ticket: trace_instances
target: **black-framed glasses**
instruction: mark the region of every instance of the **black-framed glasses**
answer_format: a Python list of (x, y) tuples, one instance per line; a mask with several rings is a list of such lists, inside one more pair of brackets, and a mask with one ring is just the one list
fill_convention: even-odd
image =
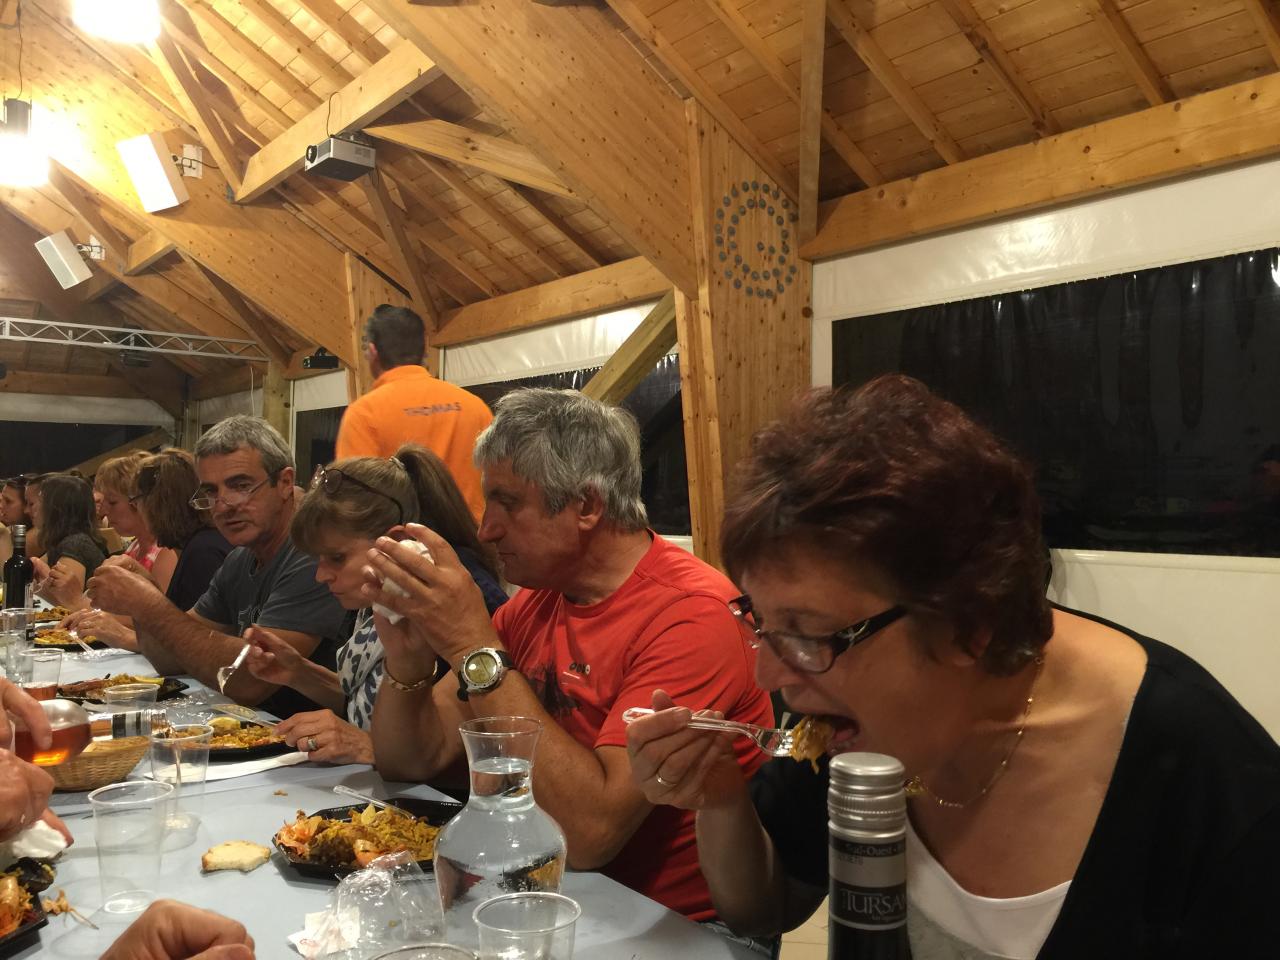
[(265, 477), (260, 481), (242, 489), (230, 489), (223, 494), (219, 495), (198, 491), (190, 498), (189, 503), (196, 510), (213, 511), (219, 501), (229, 508), (235, 509), (247, 503), (259, 489), (273, 479), (269, 477)]
[(347, 483), (387, 500), (396, 506), (398, 515), (397, 525), (401, 525), (405, 522), (404, 509), (400, 501), (391, 495), (380, 490), (339, 469), (333, 469), (320, 465), (315, 469), (310, 486), (311, 490), (321, 489), (327, 494), (336, 494)]
[(826, 636), (817, 637), (794, 633), (761, 629), (755, 622), (752, 600), (749, 595), (743, 595), (728, 601), (729, 610), (757, 637), (754, 647), (763, 640), (779, 660), (797, 670), (809, 673), (823, 673), (830, 669), (836, 658), (907, 614), (905, 606), (897, 605)]
[(132, 504), (142, 498), (149, 496), (154, 490), (158, 481), (159, 470), (157, 465), (152, 464), (142, 468), (137, 475), (135, 493), (127, 499)]

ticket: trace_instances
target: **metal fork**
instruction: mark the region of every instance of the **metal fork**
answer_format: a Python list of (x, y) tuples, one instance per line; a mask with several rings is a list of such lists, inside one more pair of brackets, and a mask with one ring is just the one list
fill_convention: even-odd
[[(695, 715), (688, 724), (690, 728), (717, 731), (726, 731), (750, 738), (762, 752), (775, 757), (789, 756), (793, 742), (793, 734), (791, 730), (761, 727), (753, 724), (706, 717), (700, 717)], [(635, 707), (624, 710), (623, 719), (627, 724), (654, 713), (651, 708)]]

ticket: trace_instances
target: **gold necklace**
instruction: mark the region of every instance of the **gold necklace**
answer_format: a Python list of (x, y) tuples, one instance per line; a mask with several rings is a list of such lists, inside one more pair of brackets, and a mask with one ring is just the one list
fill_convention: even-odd
[(905, 785), (905, 793), (908, 798), (927, 797), (933, 800), (938, 806), (953, 809), (963, 809), (985, 796), (1005, 771), (1023, 737), (1034, 700), (1033, 694), (1044, 665), (1044, 658), (1042, 654), (1036, 658), (1037, 667), (1026, 701), (1021, 723), (1012, 742), (997, 768), (977, 793), (963, 801), (950, 800), (937, 795), (927, 786), (919, 775), (912, 776)]

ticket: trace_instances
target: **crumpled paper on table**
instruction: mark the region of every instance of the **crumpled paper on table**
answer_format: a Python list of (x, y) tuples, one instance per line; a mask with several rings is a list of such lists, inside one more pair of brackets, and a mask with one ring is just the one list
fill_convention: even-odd
[(0, 869), (6, 868), (18, 860), (25, 857), (37, 860), (52, 860), (67, 848), (67, 841), (61, 833), (43, 821), (37, 821), (10, 839), (0, 844)]

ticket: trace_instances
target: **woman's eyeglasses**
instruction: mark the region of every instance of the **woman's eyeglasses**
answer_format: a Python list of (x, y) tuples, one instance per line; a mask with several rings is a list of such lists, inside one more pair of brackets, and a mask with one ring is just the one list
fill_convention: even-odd
[(387, 500), (396, 506), (398, 516), (397, 525), (402, 525), (405, 521), (403, 506), (398, 499), (362, 481), (339, 469), (330, 469), (321, 465), (316, 468), (310, 486), (311, 490), (321, 489), (324, 493), (332, 495), (338, 493), (341, 489), (347, 483)]
[(158, 468), (153, 465), (143, 468), (138, 472), (135, 493), (128, 497), (128, 502), (133, 505), (137, 500), (149, 496), (154, 490), (158, 481)]
[(728, 601), (729, 610), (757, 637), (756, 645), (763, 640), (779, 660), (797, 670), (810, 673), (823, 673), (830, 669), (836, 658), (852, 647), (864, 641), (904, 616), (907, 612), (905, 607), (898, 605), (824, 637), (815, 637), (794, 633), (761, 629), (754, 621), (751, 596), (744, 595)]

